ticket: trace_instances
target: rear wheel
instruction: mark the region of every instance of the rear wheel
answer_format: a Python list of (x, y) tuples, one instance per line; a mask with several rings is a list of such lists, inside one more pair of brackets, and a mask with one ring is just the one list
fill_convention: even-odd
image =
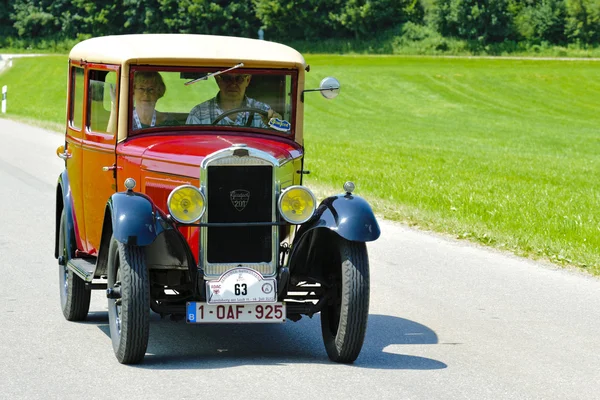
[(330, 277), (332, 285), (329, 292), (330, 298), (328, 303), (321, 312), (321, 325), (323, 338), (327, 353), (331, 360), (342, 363), (351, 363), (356, 360), (362, 348), (367, 326), (369, 303), (369, 269), (367, 249), (365, 243), (349, 241), (338, 236), (334, 242), (336, 244), (332, 260), (332, 269)]
[(67, 250), (65, 210), (63, 210), (60, 221), (59, 230), (59, 240), (60, 262), (64, 265), (59, 265), (59, 284), (61, 308), (65, 318), (70, 321), (81, 321), (85, 319), (88, 313), (90, 304), (91, 291), (86, 289), (84, 281), (72, 271), (67, 268), (68, 255)]
[(150, 301), (149, 278), (143, 248), (141, 247), (122, 244), (113, 237), (109, 247), (108, 270), (108, 290), (114, 294), (108, 300), (108, 308), (111, 339), (116, 357), (119, 362), (125, 364), (133, 364), (141, 362), (146, 352), (149, 337)]

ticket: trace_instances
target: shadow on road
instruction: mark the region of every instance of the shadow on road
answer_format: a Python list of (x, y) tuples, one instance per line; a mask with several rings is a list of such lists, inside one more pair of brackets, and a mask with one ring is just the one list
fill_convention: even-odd
[[(229, 368), (241, 365), (269, 365), (303, 363), (333, 363), (328, 359), (322, 342), (319, 315), (310, 319), (305, 317), (297, 323), (289, 322), (281, 325), (257, 324), (188, 325), (184, 322), (174, 322), (152, 313), (149, 344), (143, 363), (134, 367), (148, 369), (202, 369)], [(389, 345), (418, 345), (438, 343), (437, 335), (429, 328), (416, 322), (392, 316), (371, 314), (369, 318), (368, 331), (362, 351), (355, 363), (348, 367), (355, 368), (428, 370), (446, 368), (447, 365), (439, 361), (422, 357), (390, 353), (384, 350)], [(86, 324), (96, 324), (103, 333), (110, 337), (107, 312), (89, 313)], [(113, 351), (109, 346), (106, 351)]]

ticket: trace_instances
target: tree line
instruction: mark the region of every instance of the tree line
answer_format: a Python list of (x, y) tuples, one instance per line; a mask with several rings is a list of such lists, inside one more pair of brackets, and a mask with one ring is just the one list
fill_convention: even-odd
[(425, 26), (434, 30), (443, 36), (487, 44), (508, 41), (535, 43), (597, 45), (600, 41), (600, 0), (243, 0), (236, 2), (223, 0), (0, 0), (0, 46), (10, 46), (12, 42), (31, 43), (41, 40), (81, 40), (89, 37), (115, 34), (168, 32), (213, 34), (233, 36), (256, 37), (259, 29), (263, 29), (266, 39), (281, 42), (304, 40), (348, 39), (359, 40), (376, 37), (380, 33), (394, 29), (400, 32), (402, 25)]

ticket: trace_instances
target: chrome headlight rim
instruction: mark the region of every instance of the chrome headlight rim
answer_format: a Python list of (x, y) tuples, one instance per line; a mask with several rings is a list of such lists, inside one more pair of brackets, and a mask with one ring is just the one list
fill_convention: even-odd
[[(206, 198), (202, 191), (197, 187), (193, 185), (188, 184), (184, 184), (176, 187), (172, 190), (167, 199), (167, 208), (169, 212), (169, 216), (176, 221), (183, 224), (192, 224), (200, 220), (203, 216), (206, 211)], [(195, 190), (199, 194), (202, 199), (203, 204), (202, 206), (202, 210), (199, 215), (196, 219), (190, 221), (182, 220), (176, 217), (173, 213), (170, 206), (172, 198), (176, 192), (185, 188), (189, 188)]]
[[(291, 224), (296, 225), (300, 225), (306, 222), (311, 219), (314, 215), (317, 207), (317, 202), (315, 196), (310, 189), (305, 186), (299, 185), (294, 185), (286, 188), (282, 191), (279, 197), (277, 204), (279, 213), (283, 219)], [(293, 189), (300, 189), (308, 193), (312, 199), (313, 203), (313, 209), (309, 216), (302, 220), (294, 221), (289, 220), (286, 216), (282, 210), (282, 202), (286, 194)]]

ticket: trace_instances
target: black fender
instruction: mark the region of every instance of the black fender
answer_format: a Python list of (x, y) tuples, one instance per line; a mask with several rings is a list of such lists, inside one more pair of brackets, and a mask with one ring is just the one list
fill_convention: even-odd
[(197, 272), (196, 261), (186, 240), (176, 227), (174, 222), (169, 218), (156, 206), (150, 198), (143, 194), (131, 191), (114, 193), (108, 200), (105, 212), (100, 247), (94, 276), (100, 276), (106, 273), (109, 246), (112, 237), (124, 244), (144, 247), (149, 260), (158, 264), (167, 265), (182, 265), (187, 267), (191, 276), (194, 280)]
[(108, 200), (107, 205), (106, 212), (110, 214), (112, 230), (112, 234), (117, 241), (127, 245), (144, 246), (150, 245), (160, 233), (167, 229), (173, 229), (158, 213), (158, 209), (154, 205), (150, 198), (142, 194), (131, 191), (114, 193)]
[(380, 229), (371, 207), (366, 200), (361, 197), (349, 194), (328, 197), (323, 200), (315, 211), (315, 215), (306, 223), (302, 225), (298, 232), (298, 236), (302, 236), (307, 232), (313, 229), (320, 228), (327, 228), (344, 238), (351, 241), (367, 242), (376, 240), (380, 235)]
[(77, 247), (74, 246), (75, 240), (74, 236), (75, 232), (72, 196), (71, 195), (70, 184), (66, 168), (59, 176), (58, 180), (56, 193), (55, 226), (55, 258), (59, 258), (59, 251), (58, 247), (59, 239), (60, 220), (63, 209), (65, 213), (66, 233), (65, 243), (70, 243), (71, 245), (67, 247), (67, 258), (70, 259), (74, 257), (72, 250)]
[(319, 275), (320, 265), (325, 259), (324, 255), (334, 243), (336, 236), (352, 241), (363, 242), (373, 241), (380, 237), (380, 229), (371, 207), (366, 200), (361, 197), (350, 194), (342, 194), (326, 198), (320, 204), (313, 217), (299, 228), (293, 242), (288, 264), (292, 275), (299, 273), (310, 275)]

